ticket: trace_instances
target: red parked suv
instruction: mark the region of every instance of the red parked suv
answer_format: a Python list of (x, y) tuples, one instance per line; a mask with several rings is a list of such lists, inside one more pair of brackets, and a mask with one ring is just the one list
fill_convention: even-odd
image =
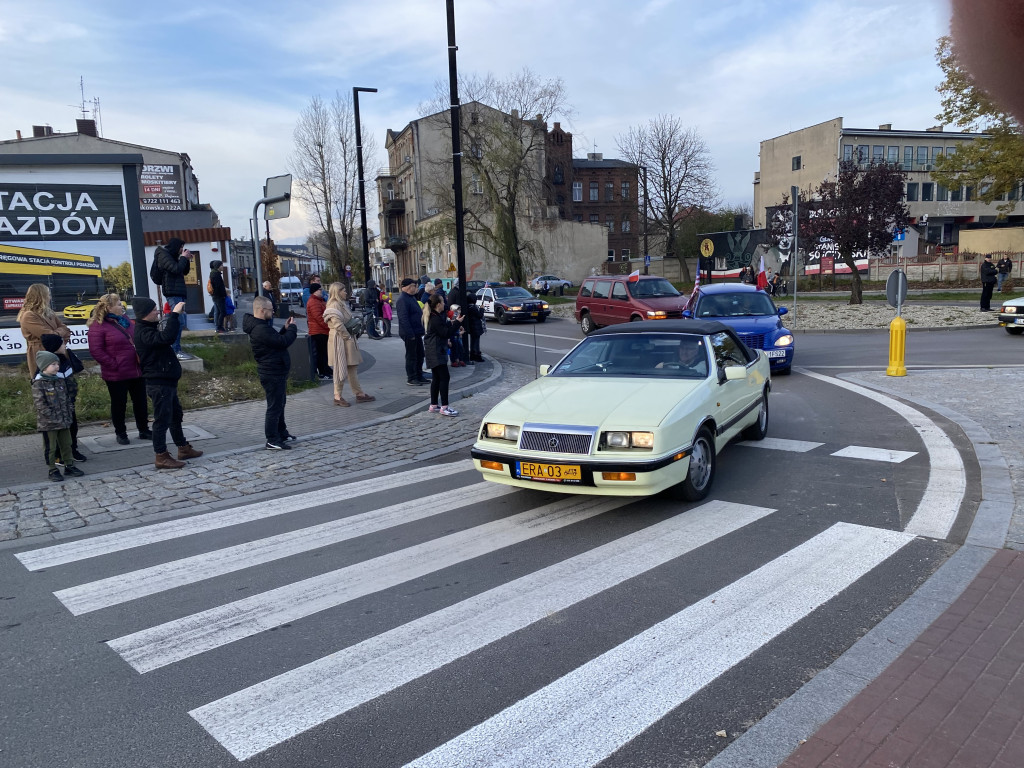
[(626, 276), (597, 276), (585, 278), (576, 298), (575, 315), (585, 336), (599, 327), (632, 321), (681, 318), (687, 298), (678, 292), (666, 278), (655, 276), (641, 276), (631, 282)]

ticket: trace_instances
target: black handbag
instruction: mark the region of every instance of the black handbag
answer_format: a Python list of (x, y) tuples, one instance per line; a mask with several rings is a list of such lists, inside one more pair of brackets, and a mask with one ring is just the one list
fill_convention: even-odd
[(85, 367), (83, 363), (75, 353), (69, 349), (67, 349), (66, 354), (73, 373), (79, 373), (83, 371)]

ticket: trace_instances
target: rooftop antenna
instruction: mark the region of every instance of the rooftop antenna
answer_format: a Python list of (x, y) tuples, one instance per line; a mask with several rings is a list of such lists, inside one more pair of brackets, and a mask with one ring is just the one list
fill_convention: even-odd
[(90, 100), (87, 100), (84, 93), (84, 76), (80, 76), (80, 85), (81, 103), (74, 105), (70, 105), (81, 112), (81, 119), (89, 119), (91, 110), (91, 118), (96, 122), (98, 135), (102, 136), (102, 125), (100, 100), (97, 96)]

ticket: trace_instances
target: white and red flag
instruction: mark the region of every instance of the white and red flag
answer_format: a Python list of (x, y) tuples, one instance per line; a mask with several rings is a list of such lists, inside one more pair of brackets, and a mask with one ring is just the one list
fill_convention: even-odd
[(639, 270), (635, 270), (635, 271), (629, 274), (627, 278), (627, 282), (639, 282), (640, 272)]
[(768, 284), (764, 264), (763, 255), (760, 256), (759, 271), (756, 278), (756, 285), (759, 290), (765, 290)]

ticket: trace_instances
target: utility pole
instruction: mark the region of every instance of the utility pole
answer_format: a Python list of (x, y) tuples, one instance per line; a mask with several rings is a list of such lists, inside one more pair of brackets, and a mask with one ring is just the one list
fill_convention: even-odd
[(361, 126), (358, 94), (362, 92), (377, 93), (377, 88), (353, 87), (353, 95), (357, 160), (357, 165), (359, 196), (359, 203), (361, 223), (361, 241), (363, 253), (364, 273), (364, 286), (370, 278), (370, 262), (369, 258), (363, 168), (361, 133)]
[(466, 307), (466, 284), (467, 280), (464, 229), (463, 194), (461, 156), (461, 129), (460, 106), (458, 92), (454, 4), (454, 0), (446, 0), (447, 20), (450, 96), (453, 172), (458, 286), (457, 301), (460, 307)]

